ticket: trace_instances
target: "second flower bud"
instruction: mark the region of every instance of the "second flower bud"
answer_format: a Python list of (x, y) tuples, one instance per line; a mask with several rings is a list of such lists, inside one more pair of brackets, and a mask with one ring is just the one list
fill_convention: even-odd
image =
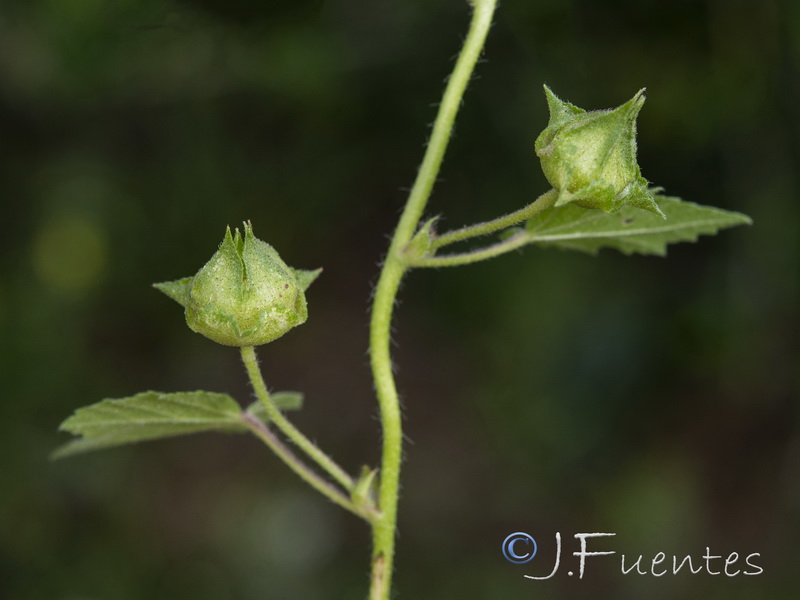
[(557, 206), (573, 203), (581, 207), (600, 209), (606, 212), (614, 212), (625, 206), (634, 206), (663, 215), (655, 200), (655, 194), (641, 174), (636, 157), (636, 119), (645, 99), (642, 89), (629, 101), (615, 109), (588, 112), (558, 98), (549, 88), (544, 86), (551, 118), (547, 127), (536, 139), (535, 148), (546, 178), (558, 193)]

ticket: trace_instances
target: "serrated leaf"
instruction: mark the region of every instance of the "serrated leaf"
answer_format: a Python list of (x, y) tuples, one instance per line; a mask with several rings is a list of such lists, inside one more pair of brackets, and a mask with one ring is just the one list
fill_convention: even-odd
[(171, 393), (149, 391), (122, 399), (106, 399), (98, 403), (79, 409), (61, 424), (60, 429), (81, 437), (61, 447), (53, 454), (53, 458), (59, 458), (78, 453), (137, 442), (206, 431), (243, 432), (247, 430), (241, 419), (241, 408), (230, 395), (203, 391)]
[(634, 207), (626, 207), (613, 214), (572, 205), (547, 209), (529, 220), (526, 227), (532, 243), (593, 253), (605, 247), (616, 249), (627, 255), (636, 253), (665, 256), (667, 244), (688, 241), (694, 242), (702, 234), (714, 234), (724, 228), (751, 223), (750, 218), (743, 214), (695, 204), (672, 197), (657, 196), (658, 204), (666, 216), (666, 220), (660, 216)]
[[(298, 410), (303, 407), (304, 395), (300, 392), (283, 391), (285, 392), (276, 392), (269, 395), (280, 411), (293, 410)], [(247, 407), (246, 412), (257, 418), (266, 424), (270, 419), (263, 405), (259, 400)]]

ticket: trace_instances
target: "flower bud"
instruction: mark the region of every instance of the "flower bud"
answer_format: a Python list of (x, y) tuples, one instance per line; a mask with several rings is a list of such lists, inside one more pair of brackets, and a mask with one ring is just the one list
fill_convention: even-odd
[(194, 277), (156, 284), (154, 286), (184, 306), (187, 324), (193, 330), (221, 344), (231, 346), (256, 346), (272, 341), (307, 320), (307, 306), (304, 292), (316, 278), (321, 270), (311, 271), (296, 270), (286, 265), (273, 247), (255, 237), (250, 223), (246, 221), (244, 239), (237, 228), (233, 236), (229, 227), (219, 249)]
[(645, 100), (642, 89), (629, 101), (615, 109), (588, 112), (558, 98), (545, 86), (550, 118), (548, 125), (534, 143), (546, 178), (558, 193), (557, 206), (573, 203), (584, 208), (595, 208), (611, 213), (625, 206), (633, 206), (664, 215), (656, 204), (654, 191), (648, 188), (648, 182), (642, 177), (636, 158), (636, 118)]

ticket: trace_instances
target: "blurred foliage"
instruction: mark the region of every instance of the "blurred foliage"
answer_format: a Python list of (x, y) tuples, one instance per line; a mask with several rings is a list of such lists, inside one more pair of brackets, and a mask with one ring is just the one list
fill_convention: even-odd
[[(75, 407), (144, 390), (211, 389), (251, 400), (236, 353), (189, 332), (174, 305), (149, 286), (198, 269), (229, 224), (252, 218), (257, 233), (300, 269), (324, 265), (325, 272), (309, 294), (310, 322), (260, 352), (271, 387), (303, 390), (308, 401), (295, 421), (352, 471), (378, 460), (379, 434), (366, 359), (368, 301), (381, 254), (416, 168), (441, 89), (465, 30), (469, 12), (462, 0), (271, 0), (4, 0), (0, 12), (0, 182), (4, 234), (0, 241), (0, 366), (5, 399), (0, 406), (0, 596), (16, 600), (363, 599), (367, 586), (368, 534), (364, 525), (316, 497), (252, 440), (206, 435), (51, 463), (46, 456), (65, 439), (55, 428)], [(406, 410), (407, 457), (401, 510), (397, 589), (403, 598), (796, 598), (800, 503), (797, 401), (800, 232), (800, 4), (792, 0), (617, 0), (503, 1), (429, 210), (452, 228), (518, 208), (546, 189), (532, 146), (548, 118), (541, 83), (582, 107), (611, 108), (645, 85), (649, 96), (639, 121), (642, 175), (687, 200), (749, 213), (756, 225), (671, 249), (669, 259), (627, 258), (605, 251), (595, 258), (534, 249), (487, 264), (408, 276), (396, 322), (397, 361)], [(589, 559), (587, 578), (530, 582), (500, 557), (499, 542), (519, 529), (552, 546), (553, 532), (614, 531), (620, 553), (762, 553), (762, 577), (622, 577), (615, 559)]]

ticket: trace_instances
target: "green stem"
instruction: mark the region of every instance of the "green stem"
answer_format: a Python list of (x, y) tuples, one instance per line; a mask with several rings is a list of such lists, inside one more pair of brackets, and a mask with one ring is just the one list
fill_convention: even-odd
[(293, 471), (316, 490), (341, 507), (368, 521), (374, 520), (375, 513), (358, 507), (343, 493), (313, 471), (288, 449), (267, 426), (254, 416), (245, 413), (243, 417), (243, 423), (250, 431), (260, 439)]
[(556, 200), (558, 194), (556, 190), (551, 189), (538, 197), (535, 201), (519, 210), (493, 220), (458, 229), (438, 236), (432, 241), (432, 249), (437, 249), (453, 243), (489, 234), (515, 225), (532, 217), (547, 208), (551, 207)]
[(454, 122), (465, 90), (484, 45), (491, 23), (497, 0), (473, 0), (474, 12), (467, 36), (442, 98), (425, 154), (394, 236), (390, 250), (396, 251), (404, 246), (412, 236), (422, 215), (435, 183), (452, 131)]
[(531, 237), (528, 233), (523, 231), (508, 238), (496, 244), (480, 249), (464, 253), (421, 258), (413, 261), (412, 266), (434, 268), (443, 267), (460, 266), (474, 263), (489, 259), (510, 252), (528, 244), (531, 242)]
[(405, 267), (395, 254), (389, 254), (384, 265), (376, 289), (372, 312), (370, 338), (370, 356), (374, 382), (379, 405), (383, 439), (383, 446), (378, 504), (382, 517), (373, 522), (373, 558), (370, 600), (388, 600), (393, 560), (400, 471), (402, 452), (402, 428), (398, 394), (395, 384), (390, 353), (390, 331), (393, 306)]
[(402, 256), (402, 250), (414, 234), (431, 193), (451, 135), (454, 122), (465, 90), (485, 42), (496, 6), (496, 0), (473, 0), (474, 9), (469, 31), (442, 98), (428, 145), (416, 179), (394, 234), (376, 287), (372, 310), (370, 332), (370, 356), (383, 433), (383, 447), (380, 477), (379, 500), (380, 515), (373, 521), (373, 562), (369, 600), (389, 600), (393, 568), (400, 470), (402, 454), (402, 429), (399, 399), (392, 370), (390, 350), (390, 331), (393, 309), (400, 283), (407, 267)]
[(353, 489), (354, 483), (351, 477), (338, 465), (295, 427), (282, 413), (272, 399), (267, 389), (261, 372), (258, 365), (254, 347), (248, 346), (241, 348), (241, 355), (252, 385), (257, 397), (265, 409), (271, 421), (293, 442), (335, 480), (350, 493)]

